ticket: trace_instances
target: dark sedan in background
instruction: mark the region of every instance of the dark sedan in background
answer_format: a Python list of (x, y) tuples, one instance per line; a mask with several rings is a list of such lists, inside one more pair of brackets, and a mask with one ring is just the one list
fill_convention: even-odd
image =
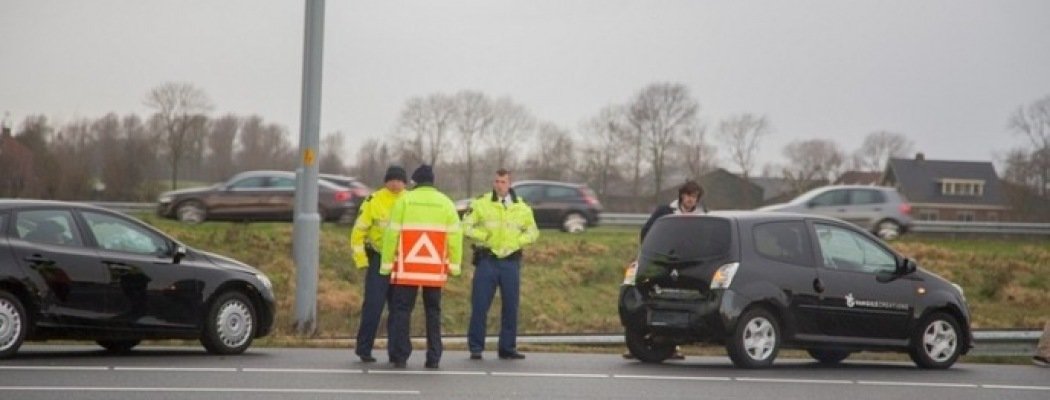
[[(259, 221), (290, 221), (294, 215), (296, 177), (294, 173), (285, 171), (247, 171), (235, 175), (226, 182), (207, 187), (185, 189), (163, 193), (159, 196), (157, 212), (161, 217), (177, 219), (187, 223), (197, 223), (208, 220)], [(342, 186), (322, 177), (318, 184), (318, 212), (325, 221), (351, 221), (366, 190)]]
[(246, 350), (255, 338), (270, 334), (274, 321), (274, 296), (270, 280), (258, 270), (234, 260), (188, 247), (136, 219), (109, 210), (82, 204), (37, 200), (0, 200), (0, 358), (12, 356), (25, 340), (68, 339), (93, 340), (106, 349), (116, 352), (128, 351), (144, 339), (199, 339), (208, 351), (217, 354), (238, 354)]

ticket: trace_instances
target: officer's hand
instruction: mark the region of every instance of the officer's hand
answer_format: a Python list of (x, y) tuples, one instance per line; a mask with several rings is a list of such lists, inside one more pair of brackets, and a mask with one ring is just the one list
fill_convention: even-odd
[(358, 269), (364, 269), (368, 267), (368, 259), (366, 255), (364, 254), (360, 254), (362, 255), (355, 255), (353, 258), (355, 264)]
[(450, 264), (449, 267), (449, 274), (454, 277), (458, 277), (461, 275), (462, 271), (461, 266), (456, 264)]

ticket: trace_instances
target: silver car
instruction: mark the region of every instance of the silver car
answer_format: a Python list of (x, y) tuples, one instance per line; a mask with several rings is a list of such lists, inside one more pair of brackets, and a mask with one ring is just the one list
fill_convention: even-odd
[(911, 206), (904, 197), (891, 187), (886, 187), (851, 185), (836, 185), (817, 188), (802, 194), (787, 203), (777, 204), (761, 207), (758, 211), (779, 211), (821, 215), (841, 219), (857, 225), (884, 239), (891, 240), (908, 231), (912, 225)]

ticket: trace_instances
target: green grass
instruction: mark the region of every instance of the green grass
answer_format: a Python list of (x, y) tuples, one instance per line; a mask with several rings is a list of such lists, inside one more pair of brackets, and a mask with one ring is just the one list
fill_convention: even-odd
[[(637, 252), (637, 229), (602, 227), (577, 236), (543, 229), (539, 242), (527, 250), (523, 266), (519, 330), (523, 333), (621, 333), (616, 307), (619, 286), (625, 265)], [(946, 239), (909, 235), (891, 244), (900, 252), (917, 260), (919, 265), (962, 285), (969, 301), (975, 328), (1039, 328), (1050, 313), (1050, 240), (989, 238), (985, 239)], [(145, 220), (192, 246), (238, 259), (265, 271), (274, 282), (278, 303), (277, 336), (291, 335), (295, 290), (295, 269), (291, 254), (291, 223), (207, 223), (191, 226), (146, 215)], [(325, 223), (322, 227), (318, 298), (318, 337), (346, 338), (354, 336), (358, 325), (364, 272), (353, 267), (348, 242), (350, 226)], [(473, 267), (466, 265), (462, 276), (450, 279), (443, 296), (443, 332), (450, 335), (465, 335), (470, 311), (470, 290)], [(498, 295), (488, 319), (489, 331), (493, 334), (499, 327)], [(413, 312), (412, 334), (423, 334), (423, 312)]]

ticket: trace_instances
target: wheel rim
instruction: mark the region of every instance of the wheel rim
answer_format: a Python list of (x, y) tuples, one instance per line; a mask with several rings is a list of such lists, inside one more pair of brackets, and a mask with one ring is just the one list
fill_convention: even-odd
[(7, 350), (16, 344), (17, 340), (21, 334), (22, 328), (22, 323), (21, 316), (14, 304), (6, 299), (0, 299), (0, 351)]
[(924, 351), (931, 360), (940, 363), (948, 361), (954, 356), (957, 346), (957, 335), (953, 326), (946, 321), (942, 320), (937, 320), (930, 324), (926, 329), (923, 336), (923, 343)]
[(583, 216), (574, 213), (567, 216), (563, 224), (564, 227), (567, 232), (574, 233), (581, 232), (585, 230), (587, 221)]
[(253, 323), (250, 309), (247, 305), (239, 301), (232, 300), (225, 303), (221, 308), (216, 320), (218, 338), (226, 347), (235, 348), (241, 346), (249, 340), (251, 335)]
[(750, 358), (757, 360), (765, 360), (773, 353), (776, 341), (776, 333), (772, 324), (767, 318), (755, 318), (748, 322), (744, 329), (743, 336), (744, 349)]
[(889, 240), (897, 238), (899, 235), (900, 228), (895, 222), (889, 221), (885, 221), (880, 223), (878, 227), (878, 234), (881, 238)]
[(190, 223), (198, 223), (203, 221), (204, 213), (203, 209), (195, 205), (184, 205), (179, 208), (178, 214), (179, 216), (179, 220)]

